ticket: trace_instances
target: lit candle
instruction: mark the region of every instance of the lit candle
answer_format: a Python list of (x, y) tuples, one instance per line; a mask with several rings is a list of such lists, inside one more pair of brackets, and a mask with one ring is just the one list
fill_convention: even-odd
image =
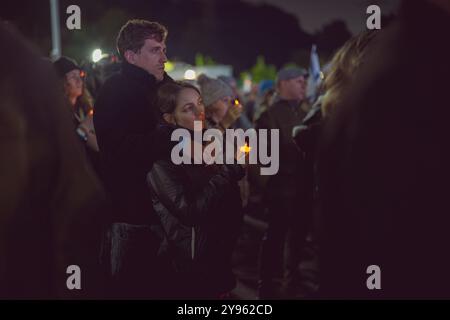
[(248, 146), (246, 142), (245, 145), (241, 146), (240, 149), (241, 152), (249, 153), (251, 151), (251, 147)]

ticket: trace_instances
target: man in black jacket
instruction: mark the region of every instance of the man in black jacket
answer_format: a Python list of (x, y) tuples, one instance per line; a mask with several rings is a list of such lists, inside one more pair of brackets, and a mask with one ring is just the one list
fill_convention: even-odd
[(268, 211), (268, 227), (262, 244), (260, 258), (260, 273), (259, 298), (274, 298), (278, 295), (278, 291), (275, 279), (277, 272), (279, 259), (286, 246), (286, 254), (284, 259), (284, 287), (286, 296), (291, 298), (295, 291), (296, 284), (300, 281), (298, 271), (298, 265), (300, 261), (300, 251), (304, 244), (311, 217), (311, 205), (310, 196), (306, 187), (307, 172), (300, 153), (296, 147), (292, 137), (292, 129), (297, 125), (301, 124), (308, 110), (308, 106), (304, 100), (307, 74), (306, 70), (299, 68), (286, 68), (279, 71), (277, 78), (277, 86), (278, 100), (267, 109), (260, 117), (257, 122), (257, 129), (279, 129), (280, 133), (280, 167), (278, 173), (268, 179), (264, 194), (264, 201)]
[[(152, 249), (157, 250), (157, 242), (149, 226), (155, 225), (156, 221), (146, 181), (146, 174), (151, 170), (157, 146), (161, 145), (155, 131), (158, 120), (158, 109), (155, 104), (157, 89), (162, 83), (173, 80), (164, 73), (164, 64), (167, 60), (165, 40), (167, 35), (167, 29), (159, 23), (142, 20), (130, 20), (121, 28), (117, 40), (117, 47), (123, 62), (121, 72), (108, 79), (103, 86), (97, 100), (94, 122), (100, 150), (102, 178), (112, 200), (114, 209), (111, 217), (113, 225), (112, 229), (111, 256), (113, 276), (132, 275), (136, 281), (128, 279), (122, 280), (135, 295), (138, 284), (143, 284), (142, 273), (152, 273), (155, 263)], [(130, 251), (128, 244), (123, 243), (124, 239), (131, 242), (137, 237), (149, 245), (139, 250), (136, 246)], [(120, 292), (121, 296), (127, 295), (125, 289)], [(139, 292), (145, 296), (150, 296), (146, 293)], [(164, 141), (170, 141), (167, 137)]]

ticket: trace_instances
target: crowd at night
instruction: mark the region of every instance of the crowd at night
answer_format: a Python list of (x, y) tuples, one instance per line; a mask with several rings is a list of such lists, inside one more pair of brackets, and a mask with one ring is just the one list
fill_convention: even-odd
[(450, 115), (446, 94), (450, 70), (450, 48), (444, 37), (450, 29), (450, 5), (444, 0), (395, 1), (396, 7), (380, 2), (355, 6), (363, 18), (360, 26), (349, 16), (331, 16), (334, 4), (323, 0), (323, 12), (314, 9), (286, 12), (297, 7), (290, 1), (220, 0), (105, 2), (52, 0), (43, 2), (25, 1), (25, 6), (9, 3), (0, 11), (0, 97), (0, 299), (103, 299), (246, 300), (450, 298), (449, 213), (450, 150), (445, 127)]

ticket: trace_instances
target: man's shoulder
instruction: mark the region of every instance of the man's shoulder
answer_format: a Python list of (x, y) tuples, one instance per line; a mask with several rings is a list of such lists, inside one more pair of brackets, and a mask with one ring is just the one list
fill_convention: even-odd
[(266, 111), (266, 116), (269, 117), (277, 117), (280, 113), (284, 113), (285, 109), (286, 111), (286, 106), (288, 106), (287, 102), (284, 100), (277, 100), (268, 107)]
[(273, 103), (268, 109), (271, 112), (275, 112), (284, 111), (286, 106), (289, 106), (289, 102), (287, 100), (279, 99)]
[(142, 95), (140, 91), (136, 88), (136, 85), (130, 82), (125, 75), (119, 73), (114, 75), (107, 79), (100, 89), (99, 94), (97, 100), (97, 106), (104, 104), (108, 105), (109, 109), (111, 104), (113, 105), (122, 104), (125, 102), (138, 101), (142, 99)]
[(259, 117), (256, 121), (256, 128), (259, 129), (266, 129), (271, 128), (274, 126), (273, 122), (273, 118), (272, 113), (270, 109), (272, 107), (270, 107), (263, 111)]
[(126, 80), (123, 75), (124, 74), (118, 73), (116, 73), (107, 79), (103, 84), (100, 91), (100, 95), (106, 91), (116, 91), (116, 90), (126, 86)]

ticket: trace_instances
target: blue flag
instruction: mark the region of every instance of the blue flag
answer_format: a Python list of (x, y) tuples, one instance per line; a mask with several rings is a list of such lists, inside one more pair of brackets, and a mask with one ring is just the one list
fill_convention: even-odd
[(321, 82), (321, 71), (320, 66), (319, 57), (317, 53), (317, 48), (315, 44), (313, 44), (311, 49), (310, 62), (310, 69), (309, 67), (310, 76), (308, 80), (307, 93), (307, 97), (310, 102), (314, 102), (317, 97), (317, 91), (319, 86)]

